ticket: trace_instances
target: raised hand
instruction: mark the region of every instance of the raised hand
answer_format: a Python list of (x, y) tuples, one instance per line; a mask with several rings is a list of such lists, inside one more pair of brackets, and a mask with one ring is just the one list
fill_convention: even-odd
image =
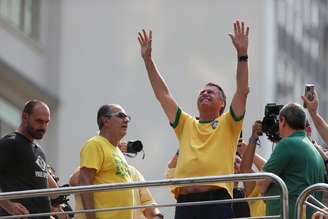
[(315, 89), (314, 92), (314, 97), (312, 101), (309, 100), (306, 96), (302, 96), (302, 98), (310, 114), (314, 114), (317, 113), (318, 108), (319, 104), (318, 95)]
[(252, 127), (252, 133), (251, 137), (255, 139), (256, 139), (260, 136), (262, 136), (262, 122), (259, 120), (255, 121), (255, 122)]
[(146, 59), (151, 58), (152, 42), (152, 31), (150, 30), (148, 34), (147, 34), (145, 30), (143, 28), (142, 33), (138, 32), (138, 40), (140, 44), (141, 48), (141, 55), (143, 59)]
[(230, 37), (235, 48), (236, 48), (238, 56), (247, 55), (248, 43), (249, 26), (245, 26), (244, 22), (242, 22), (236, 21), (234, 24), (234, 34), (229, 34)]

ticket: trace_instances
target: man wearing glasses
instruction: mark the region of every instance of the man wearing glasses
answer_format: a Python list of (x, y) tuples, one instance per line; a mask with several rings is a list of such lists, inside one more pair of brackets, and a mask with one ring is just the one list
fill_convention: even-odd
[[(97, 115), (97, 122), (99, 129), (99, 134), (89, 139), (80, 152), (80, 181), (81, 185), (87, 185), (111, 183), (123, 183), (132, 182), (128, 165), (124, 156), (118, 147), (118, 145), (127, 132), (128, 124), (131, 119), (126, 113), (124, 109), (120, 106), (115, 104), (104, 105), (99, 108)], [(133, 205), (133, 191), (131, 190), (119, 190), (107, 192), (83, 193), (82, 196), (83, 205), (84, 209), (107, 208), (124, 207)], [(103, 218), (109, 218), (132, 219), (132, 210), (125, 210), (123, 211), (110, 211), (85, 214), (88, 219)]]

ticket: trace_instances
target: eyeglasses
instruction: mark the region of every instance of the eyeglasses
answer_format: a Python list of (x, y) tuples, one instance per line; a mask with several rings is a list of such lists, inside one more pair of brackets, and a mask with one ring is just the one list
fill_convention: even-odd
[(131, 120), (131, 116), (128, 115), (122, 112), (117, 112), (113, 113), (104, 115), (108, 117), (109, 117), (109, 118), (113, 116), (117, 117), (123, 120), (126, 119), (130, 122)]

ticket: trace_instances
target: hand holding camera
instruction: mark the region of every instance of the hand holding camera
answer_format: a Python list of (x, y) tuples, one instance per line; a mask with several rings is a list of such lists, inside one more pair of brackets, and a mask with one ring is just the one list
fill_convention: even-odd
[(252, 133), (251, 138), (257, 139), (258, 137), (263, 135), (262, 128), (262, 121), (259, 120), (255, 121), (255, 122), (252, 127)]
[[(127, 143), (123, 142), (119, 143), (118, 147), (119, 147), (122, 152), (126, 155), (130, 157), (135, 157), (140, 151), (143, 151), (143, 145), (141, 141), (139, 140), (135, 140), (137, 141), (128, 141)], [(145, 156), (145, 155), (144, 151), (143, 154), (143, 160)], [(131, 155), (132, 153), (132, 156)]]
[(306, 84), (305, 87), (305, 93), (303, 97), (302, 95), (303, 102), (304, 100), (304, 104), (303, 106), (309, 110), (309, 113), (317, 113), (318, 107), (318, 97), (317, 93), (313, 84)]

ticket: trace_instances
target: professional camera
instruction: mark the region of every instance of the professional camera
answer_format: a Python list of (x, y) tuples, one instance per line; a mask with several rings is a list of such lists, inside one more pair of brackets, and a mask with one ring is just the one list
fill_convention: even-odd
[(143, 145), (141, 141), (139, 140), (135, 140), (137, 141), (128, 141), (127, 146), (127, 153), (133, 153), (135, 154), (143, 150)]
[(279, 135), (279, 117), (278, 119), (279, 113), (280, 111), (283, 106), (284, 105), (278, 105), (274, 103), (270, 103), (265, 106), (265, 115), (262, 121), (262, 132), (266, 134), (269, 140), (273, 142), (278, 142), (281, 138)]

